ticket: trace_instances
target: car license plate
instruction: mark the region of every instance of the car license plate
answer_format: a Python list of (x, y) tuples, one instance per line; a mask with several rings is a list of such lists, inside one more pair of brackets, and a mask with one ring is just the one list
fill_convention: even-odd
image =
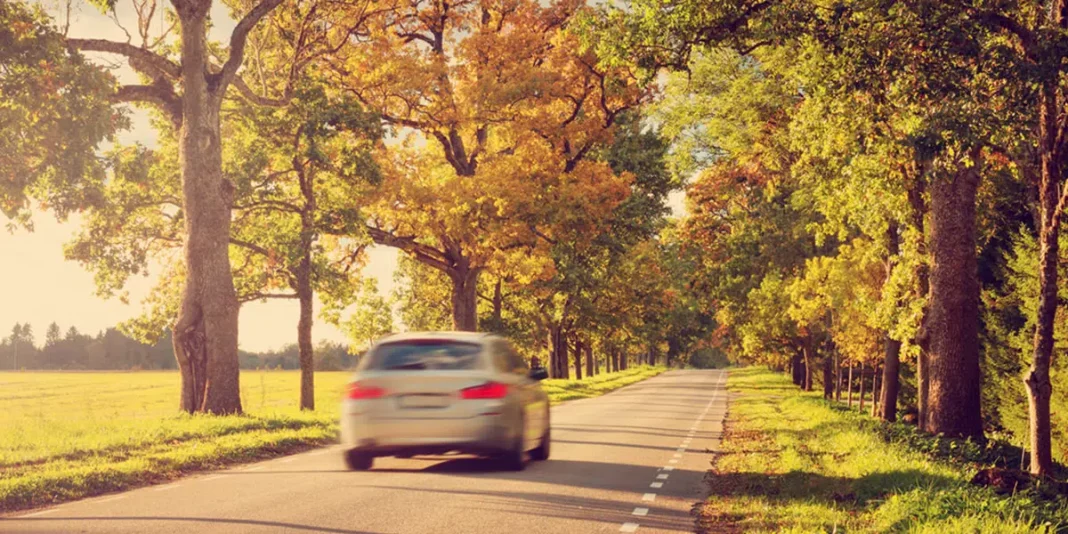
[(442, 408), (448, 406), (449, 402), (449, 397), (445, 395), (435, 394), (414, 394), (412, 395), (404, 395), (400, 397), (400, 406), (406, 408)]

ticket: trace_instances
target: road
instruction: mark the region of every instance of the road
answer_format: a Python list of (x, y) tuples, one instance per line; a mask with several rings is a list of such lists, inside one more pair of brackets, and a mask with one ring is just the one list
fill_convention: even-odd
[(725, 371), (673, 371), (596, 398), (565, 403), (552, 409), (553, 440), (550, 460), (531, 463), (524, 472), (502, 472), (493, 462), (469, 457), (378, 458), (371, 472), (347, 472), (336, 446), (226, 470), (189, 476), (167, 485), (147, 487), (0, 518), (0, 532), (127, 533), (260, 532), (393, 533), (488, 533), (693, 532), (692, 506), (706, 495), (703, 479), (711, 458), (709, 451), (717, 447), (726, 408)]

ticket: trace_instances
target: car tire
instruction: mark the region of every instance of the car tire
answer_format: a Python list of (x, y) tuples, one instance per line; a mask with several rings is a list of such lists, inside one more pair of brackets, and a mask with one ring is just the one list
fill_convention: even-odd
[(521, 422), (519, 432), (514, 445), (511, 450), (506, 451), (502, 454), (501, 459), (506, 470), (511, 471), (523, 471), (527, 463), (527, 458), (522, 430), (524, 427)]
[[(538, 447), (532, 450), (530, 454), (531, 459), (537, 461), (544, 461), (548, 459), (550, 455), (551, 437), (551, 426), (547, 423), (545, 430)], [(548, 423), (548, 418), (545, 419)]]
[(360, 452), (356, 450), (348, 450), (344, 454), (345, 463), (350, 470), (359, 471), (364, 471), (372, 469), (374, 457), (369, 454)]

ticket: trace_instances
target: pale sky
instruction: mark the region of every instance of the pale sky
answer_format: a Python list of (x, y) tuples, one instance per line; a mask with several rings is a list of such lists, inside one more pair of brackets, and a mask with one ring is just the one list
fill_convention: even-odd
[[(76, 232), (79, 226), (77, 217), (61, 224), (49, 213), (41, 212), (34, 215), (35, 231), (0, 232), (0, 291), (4, 304), (0, 308), (0, 337), (6, 336), (13, 324), (30, 322), (38, 345), (42, 343), (47, 326), (55, 320), (64, 331), (72, 325), (84, 333), (92, 334), (140, 314), (142, 299), (153, 285), (155, 272), (135, 279), (129, 284), (130, 304), (126, 305), (115, 299), (108, 300), (95, 296), (92, 275), (76, 263), (63, 260), (62, 247)], [(295, 343), (298, 305), (294, 300), (247, 303), (241, 309), (239, 343), (242, 349), (252, 351), (277, 349), (288, 343)], [(81, 3), (72, 16), (70, 35), (126, 41), (126, 36), (111, 19), (87, 4)], [(397, 250), (384, 247), (371, 247), (365, 274), (377, 278), (380, 293), (388, 296), (394, 287), (392, 276), (397, 264)], [(148, 146), (156, 146), (156, 135), (143, 111), (134, 115), (134, 128), (120, 137), (120, 143), (140, 142)], [(226, 41), (234, 22), (228, 18), (225, 6), (216, 1), (212, 11), (215, 26), (211, 34), (212, 39)], [(313, 333), (315, 340), (348, 341), (337, 329), (317, 319)], [(118, 3), (118, 19), (131, 28), (135, 28), (128, 1)], [(674, 214), (683, 214), (683, 193), (675, 191), (669, 198)], [(121, 81), (137, 80), (127, 67), (116, 71)], [(44, 6), (53, 8), (46, 0)]]

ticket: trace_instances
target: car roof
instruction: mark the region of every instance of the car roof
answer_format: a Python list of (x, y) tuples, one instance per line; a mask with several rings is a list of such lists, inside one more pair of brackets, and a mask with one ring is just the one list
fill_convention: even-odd
[(422, 332), (408, 332), (390, 335), (379, 340), (378, 343), (390, 343), (417, 340), (442, 340), (459, 341), (482, 344), (489, 340), (498, 337), (491, 333), (481, 332), (455, 331), (424, 331)]

